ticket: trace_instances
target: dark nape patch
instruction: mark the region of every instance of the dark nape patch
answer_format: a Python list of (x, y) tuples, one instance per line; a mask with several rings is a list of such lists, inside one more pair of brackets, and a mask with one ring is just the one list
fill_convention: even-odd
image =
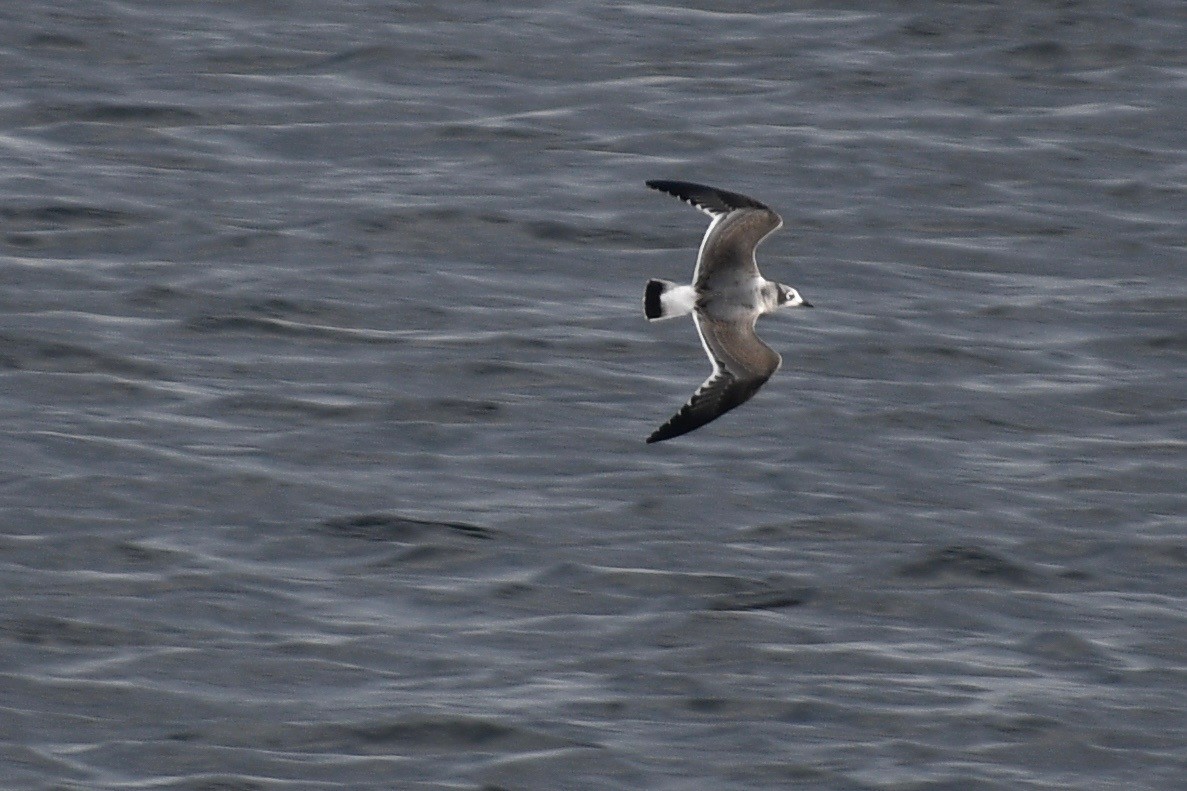
[(412, 519), (393, 514), (373, 513), (333, 518), (322, 523), (323, 527), (336, 534), (351, 538), (402, 543), (417, 542), (434, 535), (453, 535), (476, 539), (493, 539), (498, 533), (489, 528), (463, 523)]

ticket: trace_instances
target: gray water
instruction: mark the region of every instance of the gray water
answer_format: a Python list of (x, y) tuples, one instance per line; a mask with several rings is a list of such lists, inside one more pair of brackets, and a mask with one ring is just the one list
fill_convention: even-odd
[[(1169, 790), (1187, 788), (1187, 8), (1179, 2), (773, 3), (202, 2), (7, 2), (0, 13), (0, 787), (7, 789), (798, 789), (840, 791)], [(649, 325), (640, 313), (647, 278), (688, 279), (706, 217), (642, 184), (651, 177), (701, 181), (755, 196), (782, 213), (786, 225), (759, 250), (765, 275), (795, 285), (817, 308), (766, 317), (759, 328), (785, 365), (752, 402), (689, 436), (650, 447), (642, 440), (686, 399), (710, 370), (689, 320)]]

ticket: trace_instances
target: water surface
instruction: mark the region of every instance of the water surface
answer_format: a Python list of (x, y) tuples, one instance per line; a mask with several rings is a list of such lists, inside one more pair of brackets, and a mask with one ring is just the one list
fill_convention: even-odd
[[(8, 789), (905, 789), (1171, 791), (1187, 772), (1186, 314), (1187, 17), (1179, 3), (850, 4), (340, 3), (55, 2), (0, 11), (0, 586), (0, 782)], [(688, 278), (706, 217), (642, 186), (648, 177), (698, 180), (755, 196), (782, 212), (786, 226), (760, 248), (765, 274), (796, 286), (818, 308), (764, 318), (761, 333), (784, 357), (784, 368), (747, 406), (678, 441), (642, 444), (709, 372), (690, 322), (645, 323), (641, 290), (648, 277)]]

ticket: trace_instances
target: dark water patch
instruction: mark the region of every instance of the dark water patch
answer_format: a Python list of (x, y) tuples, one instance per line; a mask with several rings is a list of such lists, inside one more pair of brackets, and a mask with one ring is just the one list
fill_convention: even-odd
[(26, 41), (26, 46), (35, 49), (40, 49), (70, 51), (83, 51), (91, 48), (86, 40), (65, 34), (59, 33), (39, 33), (29, 37)]
[(36, 234), (26, 233), (11, 233), (4, 235), (3, 239), (6, 244), (13, 248), (33, 250), (42, 247), (44, 240)]
[(482, 360), (480, 361), (470, 361), (465, 364), (467, 371), (477, 376), (490, 377), (504, 377), (518, 380), (528, 376), (537, 376), (537, 367), (525, 364), (520, 364), (499, 360)]
[(1169, 329), (1159, 332), (1143, 332), (1120, 337), (1112, 337), (1089, 341), (1082, 344), (1082, 348), (1102, 358), (1123, 361), (1132, 366), (1132, 355), (1169, 355), (1181, 358), (1187, 354), (1187, 331), (1176, 331)]
[(1006, 350), (970, 347), (965, 340), (953, 337), (950, 344), (890, 343), (871, 341), (839, 347), (833, 354), (820, 358), (821, 365), (849, 376), (870, 377), (888, 371), (907, 369), (914, 371), (918, 367), (928, 369), (933, 379), (971, 371), (996, 372), (1007, 366), (1010, 361)]
[(1071, 526), (1068, 535), (1060, 536), (1053, 532), (1042, 538), (1029, 541), (1024, 544), (1025, 552), (1040, 562), (1063, 565), (1081, 564), (1106, 550), (1099, 540), (1088, 540), (1086, 536), (1103, 532), (1110, 532), (1122, 517), (1121, 512), (1106, 508), (1081, 508), (1044, 512), (1043, 520), (1056, 524), (1062, 523)]
[(1169, 381), (1161, 382), (1154, 376), (1150, 380), (1130, 383), (1115, 384), (1116, 378), (1110, 379), (1109, 384), (1089, 392), (1079, 400), (1078, 406), (1082, 409), (1105, 413), (1111, 416), (1145, 421), (1161, 415), (1171, 415), (1181, 412), (1183, 405), (1182, 391)]
[(123, 569), (138, 571), (172, 568), (183, 555), (177, 551), (153, 546), (141, 541), (127, 540), (118, 542), (112, 546), (112, 556)]
[(629, 594), (656, 601), (666, 597), (674, 597), (666, 605), (680, 609), (686, 607), (690, 598), (708, 610), (723, 611), (738, 611), (787, 608), (805, 604), (812, 598), (813, 588), (799, 581), (775, 577), (762, 579), (720, 574), (584, 566), (580, 569), (588, 579), (582, 585), (613, 590), (624, 595)]
[(477, 751), (482, 752), (519, 753), (578, 747), (596, 746), (525, 727), (493, 719), (460, 715), (417, 715), (413, 714), (385, 721), (362, 724), (349, 723), (303, 728), (304, 733), (293, 734), (301, 747), (305, 751), (332, 752), (352, 755), (382, 753)]
[(789, 522), (779, 522), (750, 526), (740, 529), (737, 535), (743, 540), (760, 542), (765, 546), (781, 543), (792, 543), (801, 548), (805, 541), (822, 539), (829, 542), (841, 541), (852, 542), (867, 540), (878, 532), (878, 518), (877, 514), (861, 515), (836, 513), (825, 516), (800, 516)]
[(317, 315), (324, 312), (324, 308), (319, 304), (305, 300), (300, 300), (284, 297), (272, 296), (268, 297), (244, 298), (236, 300), (240, 305), (242, 309), (258, 316), (281, 318), (296, 316), (308, 316)]
[[(1177, 539), (1144, 539), (1088, 538), (1087, 535), (1108, 536), (1130, 529), (1134, 519), (1123, 515), (1105, 527), (1083, 528), (1066, 539), (1029, 542), (1026, 549), (1050, 564), (1059, 579), (1065, 582), (1068, 590), (1107, 591), (1121, 585), (1134, 594), (1159, 591), (1167, 574), (1175, 574), (1187, 569), (1187, 545)], [(1155, 523), (1149, 530), (1159, 530), (1159, 525)]]
[(15, 252), (24, 256), (66, 259), (91, 260), (108, 255), (113, 248), (126, 252), (146, 250), (158, 241), (159, 237), (153, 235), (151, 227), (138, 227), (130, 229), (100, 229), (96, 228), (41, 230), (12, 233), (3, 236), (3, 241)]
[(532, 615), (549, 616), (561, 611), (570, 615), (586, 615), (599, 616), (634, 612), (640, 603), (632, 593), (605, 589), (594, 584), (586, 584), (581, 564), (562, 563), (527, 578), (498, 583), (491, 588), (491, 598), (512, 610)]
[(920, 15), (913, 18), (901, 26), (901, 32), (909, 36), (926, 39), (939, 37), (945, 34), (948, 28), (944, 22), (935, 17)]
[[(152, 546), (142, 541), (99, 535), (73, 533), (67, 536), (47, 536), (10, 538), (0, 535), (0, 545), (8, 562), (13, 566), (31, 570), (68, 572), (83, 570), (118, 576), (127, 574), (143, 580), (146, 573), (169, 571), (185, 558), (183, 553)], [(83, 524), (94, 529), (98, 520), (91, 519)], [(116, 526), (104, 526), (105, 531), (115, 531)], [(59, 523), (59, 530), (65, 526)]]
[(34, 371), (70, 373), (95, 373), (158, 379), (166, 374), (157, 364), (134, 358), (104, 352), (83, 344), (57, 341), (44, 341), (28, 337), (0, 334), (0, 368)]
[(325, 420), (356, 420), (380, 414), (380, 409), (374, 404), (336, 399), (301, 398), (269, 392), (258, 392), (233, 395), (215, 399), (210, 406), (215, 413), (230, 412), (239, 414), (292, 419)]
[[(1127, 297), (1123, 291), (1116, 300), (1111, 300), (1111, 304), (1117, 309), (1134, 314), (1144, 314), (1172, 318), (1180, 316), (1187, 308), (1187, 296), (1143, 296)], [(1122, 286), (1140, 287), (1144, 284), (1122, 284)]]
[(974, 582), (984, 584), (1034, 585), (1041, 579), (1037, 574), (995, 553), (976, 546), (951, 546), (931, 551), (925, 556), (900, 567), (899, 574), (903, 577), (931, 582)]
[(1159, 566), (1166, 566), (1178, 569), (1187, 569), (1187, 543), (1179, 540), (1148, 541), (1138, 545), (1136, 549), (1145, 560)]
[(537, 753), (504, 757), (487, 763), (474, 773), (479, 784), (475, 791), (513, 791), (530, 788), (545, 789), (577, 788), (573, 781), (579, 777), (597, 778), (593, 784), (602, 791), (636, 791), (649, 785), (648, 777), (635, 762), (607, 748), (574, 747), (549, 750)]
[(575, 328), (571, 331), (561, 330), (556, 344), (573, 358), (601, 360), (607, 358), (627, 358), (633, 362), (638, 360), (639, 350), (637, 338), (625, 337), (622, 329), (604, 330), (597, 330), (586, 328)]
[[(449, 569), (468, 564), (484, 564), (491, 560), (491, 556), (485, 547), (479, 547), (471, 543), (463, 545), (456, 542), (443, 542), (435, 544), (429, 543), (410, 546), (390, 558), (378, 561), (368, 566), (370, 570), (388, 568), (431, 574), (439, 573)], [(444, 606), (456, 606), (471, 600), (469, 592), (453, 592), (432, 596)]]
[(264, 782), (254, 781), (250, 777), (224, 772), (198, 772), (181, 777), (175, 776), (152, 783), (150, 787), (154, 791), (264, 791), (275, 786), (275, 781), (271, 779)]
[(900, 346), (890, 353), (891, 359), (899, 359), (912, 364), (923, 365), (941, 365), (955, 363), (967, 363), (983, 369), (999, 369), (1004, 366), (1006, 361), (1004, 352), (995, 353), (991, 350), (969, 348), (963, 340), (953, 338), (952, 345), (928, 344), (907, 344)]
[(562, 131), (520, 120), (496, 117), (467, 122), (446, 122), (435, 125), (433, 129), (440, 141), (448, 143), (468, 142), (493, 144), (502, 142), (516, 144), (539, 144), (543, 145), (557, 141), (562, 138)]
[(79, 619), (31, 615), (0, 620), (0, 634), (13, 641), (25, 644), (48, 647), (114, 647), (141, 644), (144, 638), (124, 630)]
[(192, 317), (184, 321), (185, 328), (196, 333), (266, 335), (299, 338), (312, 338), (352, 343), (385, 344), (396, 344), (406, 342), (416, 334), (351, 328), (297, 321), (266, 316), (243, 314), (205, 314)]
[(1025, 652), (1039, 658), (1043, 661), (1066, 667), (1098, 668), (1112, 664), (1109, 653), (1091, 641), (1079, 635), (1065, 631), (1044, 631), (1024, 641), (1021, 647)]
[(202, 116), (198, 111), (176, 106), (143, 104), (105, 103), (51, 106), (42, 109), (44, 113), (63, 121), (75, 121), (152, 126), (167, 126), (190, 125), (200, 121)]
[(306, 72), (327, 60), (318, 52), (309, 52), (287, 48), (265, 47), (228, 47), (215, 49), (205, 55), (202, 59), (214, 72), (222, 74), (278, 74)]
[[(209, 309), (207, 316), (232, 318), (240, 315), (254, 318), (290, 320), (300, 324), (314, 317), (332, 315), (342, 307), (328, 300), (282, 296), (270, 296), (246, 294), (227, 294), (195, 287), (158, 282), (145, 285), (139, 284), (128, 292), (126, 298), (130, 304), (159, 310), (174, 314), (192, 311), (198, 305)], [(204, 317), (200, 314), (194, 318), (200, 323)]]
[(403, 234), (415, 235), (428, 233), (442, 235), (463, 230), (468, 225), (504, 226), (513, 222), (512, 217), (504, 213), (488, 210), (474, 210), (455, 207), (424, 207), (388, 211), (381, 214), (366, 215), (355, 219), (354, 224), (366, 233), (385, 233), (397, 231)]
[[(869, 415), (867, 419), (898, 431), (917, 431), (925, 435), (938, 435), (948, 438), (980, 434), (981, 429), (989, 428), (996, 432), (1026, 434), (1032, 434), (1040, 424), (1033, 421), (1026, 423), (1027, 415), (1016, 411), (1009, 411), (1008, 407), (996, 407), (987, 404), (983, 409), (972, 412), (952, 411), (951, 404), (923, 405), (915, 407), (902, 407)], [(999, 414), (990, 414), (989, 409), (994, 409)]]
[(415, 519), (388, 513), (372, 513), (333, 518), (321, 523), (324, 529), (335, 535), (372, 541), (400, 543), (417, 543), (435, 537), (462, 537), (472, 539), (492, 539), (498, 536), (498, 532), (490, 528), (459, 522), (447, 522)]
[(126, 295), (126, 299), (129, 305), (157, 309), (171, 309), (189, 302), (194, 298), (188, 291), (180, 287), (163, 284), (154, 284), (150, 285), (138, 285)]
[(401, 399), (386, 406), (382, 411), (384, 419), (400, 422), (429, 422), (439, 424), (463, 424), (488, 423), (500, 419), (504, 410), (503, 406), (497, 402), (485, 400), (456, 398), (444, 398), (440, 399)]
[(764, 583), (755, 585), (755, 589), (742, 591), (713, 598), (709, 605), (710, 609), (720, 611), (743, 611), (781, 609), (800, 606), (810, 602), (815, 592), (810, 586), (785, 586)]
[(0, 219), (6, 223), (6, 233), (63, 230), (87, 230), (117, 228), (143, 224), (152, 220), (150, 216), (141, 213), (92, 205), (60, 203), (47, 203), (39, 205), (0, 205)]
[(1068, 67), (1071, 59), (1071, 54), (1066, 47), (1057, 41), (1043, 40), (1028, 43), (1012, 48), (1005, 53), (1007, 61), (1014, 66), (1032, 69), (1040, 69), (1049, 70)]
[(536, 221), (524, 224), (530, 236), (544, 242), (558, 242), (576, 245), (598, 244), (617, 247), (637, 244), (640, 237), (637, 231), (623, 228), (597, 227), (591, 224), (570, 224), (557, 221)]
[(501, 211), (488, 205), (472, 207), (440, 205), (407, 207), (381, 211), (366, 209), (345, 224), (360, 250), (371, 250), (404, 258), (411, 256), (436, 258), (453, 256), (461, 252), (466, 260), (481, 261), (490, 259), (492, 252), (521, 251), (525, 260), (541, 254), (538, 241), (532, 235), (524, 221), (517, 219), (517, 213)]

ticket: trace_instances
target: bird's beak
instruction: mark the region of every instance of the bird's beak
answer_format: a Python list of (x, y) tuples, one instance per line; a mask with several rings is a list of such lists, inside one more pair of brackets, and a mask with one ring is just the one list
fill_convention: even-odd
[(813, 308), (814, 306), (810, 303), (805, 300), (801, 302), (800, 307)]

